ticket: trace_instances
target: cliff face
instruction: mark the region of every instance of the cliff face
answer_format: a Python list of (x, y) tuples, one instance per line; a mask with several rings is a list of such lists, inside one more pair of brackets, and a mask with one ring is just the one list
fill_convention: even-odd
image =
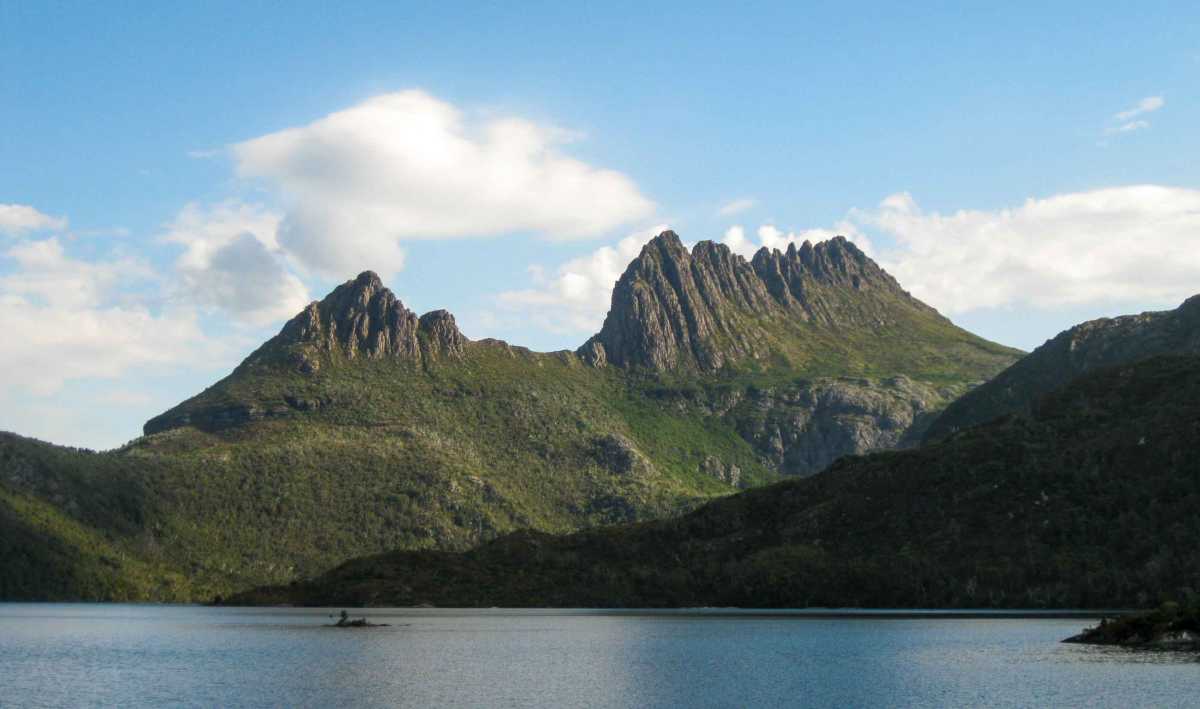
[(828, 331), (851, 329), (876, 330), (915, 316), (950, 323), (902, 289), (897, 282), (843, 236), (818, 244), (790, 245), (786, 252), (762, 248), (749, 263), (724, 245), (702, 241), (689, 253), (675, 233), (668, 230), (647, 244), (617, 282), (612, 297), (612, 305), (601, 330), (579, 350), (579, 354), (593, 363), (654, 370), (688, 370), (711, 371), (742, 363), (764, 363), (774, 356), (789, 359), (786, 337), (801, 324)]
[(953, 432), (1009, 414), (1028, 414), (1034, 402), (1040, 397), (1093, 370), (1133, 362), (1157, 355), (1200, 353), (1200, 296), (1193, 296), (1173, 311), (1154, 312), (1088, 321), (1062, 332), (992, 379), (952, 403), (931, 425), (925, 437), (928, 442), (942, 438)]
[(818, 473), (843, 456), (904, 447), (915, 443), (933, 411), (938, 410), (952, 395), (929, 384), (912, 381), (904, 376), (885, 380), (825, 379), (788, 386), (752, 389), (737, 398), (736, 403), (722, 415), (773, 469), (783, 475), (800, 476)]
[(461, 355), (467, 339), (459, 332), (452, 314), (443, 310), (433, 311), (419, 318), (386, 288), (375, 273), (368, 271), (339, 286), (321, 301), (312, 303), (283, 327), (280, 333), (248, 358), (242, 367), (275, 361), (282, 356), (292, 360), (300, 371), (310, 373), (320, 368), (322, 360), (329, 357), (378, 359), (392, 357), (418, 362), (423, 359)]

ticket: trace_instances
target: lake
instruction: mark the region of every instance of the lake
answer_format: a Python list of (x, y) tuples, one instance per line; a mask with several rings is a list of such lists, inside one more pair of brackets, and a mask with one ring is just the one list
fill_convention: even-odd
[(469, 610), (421, 609), (369, 610), (368, 616), (393, 627), (355, 630), (327, 629), (329, 610), (85, 604), (0, 604), (0, 705), (5, 707), (116, 706), (277, 706), (688, 707), (807, 706), (1194, 706), (1200, 696), (1200, 663), (1194, 655), (1145, 653), (1058, 643), (1091, 623), (1087, 620), (1043, 618), (837, 617), (803, 614)]

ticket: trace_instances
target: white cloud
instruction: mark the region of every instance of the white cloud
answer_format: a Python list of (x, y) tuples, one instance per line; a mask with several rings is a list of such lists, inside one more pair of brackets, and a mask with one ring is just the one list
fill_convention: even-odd
[(1151, 96), (1142, 99), (1132, 108), (1119, 112), (1114, 115), (1114, 119), (1119, 122), (1125, 122), (1138, 116), (1156, 111), (1165, 106), (1165, 101), (1162, 96)]
[(909, 193), (888, 196), (876, 210), (851, 212), (852, 221), (890, 237), (895, 246), (880, 253), (879, 260), (913, 294), (947, 313), (1011, 306), (1050, 308), (1103, 304), (1131, 304), (1135, 307), (1171, 306), (1200, 291), (1200, 190), (1140, 185), (1030, 199), (1015, 207), (990, 211), (962, 210), (949, 214), (923, 211)]
[(772, 224), (761, 225), (756, 231), (757, 241), (747, 237), (744, 227), (736, 225), (726, 231), (721, 242), (737, 253), (748, 259), (752, 258), (755, 252), (764, 247), (771, 249), (786, 250), (789, 244), (793, 243), (798, 246), (805, 241), (816, 243), (841, 235), (853, 242), (867, 254), (873, 253), (873, 246), (868, 237), (864, 234), (851, 222), (843, 220), (837, 223), (833, 229), (817, 228), (806, 229), (795, 232), (784, 232)]
[(752, 208), (757, 205), (757, 200), (747, 197), (733, 200), (721, 206), (716, 212), (717, 216), (731, 216), (745, 211)]
[(0, 203), (0, 234), (17, 235), (29, 232), (66, 228), (68, 221), (64, 218), (47, 215), (32, 207), (27, 205)]
[(1125, 133), (1145, 129), (1150, 127), (1150, 122), (1143, 120), (1136, 120), (1125, 123), (1116, 127), (1115, 131), (1119, 133)]
[(123, 283), (152, 278), (154, 274), (148, 265), (133, 258), (123, 258), (100, 262), (88, 262), (69, 258), (57, 236), (40, 240), (21, 242), (9, 248), (4, 255), (16, 263), (17, 269), (10, 274), (0, 278), (0, 295), (30, 299), (48, 306), (60, 308), (87, 308), (103, 301)]
[(1134, 107), (1117, 113), (1112, 116), (1113, 125), (1109, 126), (1104, 132), (1108, 135), (1130, 133), (1150, 128), (1150, 121), (1140, 117), (1154, 112), (1165, 106), (1165, 100), (1160, 96), (1151, 96), (1142, 99)]
[(206, 208), (195, 204), (186, 205), (168, 227), (164, 240), (186, 246), (176, 263), (178, 282), (176, 296), (191, 304), (225, 310), (240, 322), (252, 325), (265, 325), (296, 315), (309, 301), (308, 292), (301, 280), (288, 270), (278, 242), (279, 215), (260, 206), (229, 201)]
[(112, 379), (187, 362), (204, 362), (219, 350), (204, 338), (193, 315), (186, 311), (171, 311), (155, 314), (137, 300), (135, 285), (153, 277), (149, 267), (133, 259), (87, 262), (71, 258), (56, 238), (18, 244), (2, 254), (16, 265), (14, 272), (0, 278), (0, 321), (5, 325), (5, 337), (0, 339), (0, 403), (22, 393), (43, 396), (54, 394), (68, 381), (84, 379)]
[(596, 236), (649, 214), (653, 207), (629, 178), (619, 172), (597, 168), (563, 154), (560, 147), (573, 136), (557, 129), (518, 118), (469, 119), (456, 107), (417, 90), (380, 95), (305, 126), (291, 128), (235, 145), (232, 150), (240, 177), (260, 178), (278, 190), (288, 209), (279, 234), (280, 245), (305, 266), (338, 278), (368, 267), (386, 274), (403, 268), (402, 240), (486, 236), (529, 230), (554, 239)]
[(612, 288), (631, 261), (636, 258), (646, 243), (669, 227), (665, 223), (630, 234), (614, 245), (601, 247), (586, 256), (570, 260), (557, 267), (552, 276), (547, 276), (544, 268), (538, 265), (530, 266), (529, 271), (534, 288), (502, 292), (498, 297), (498, 305), (507, 310), (520, 312), (548, 331), (563, 334), (591, 333), (598, 330), (610, 305)]

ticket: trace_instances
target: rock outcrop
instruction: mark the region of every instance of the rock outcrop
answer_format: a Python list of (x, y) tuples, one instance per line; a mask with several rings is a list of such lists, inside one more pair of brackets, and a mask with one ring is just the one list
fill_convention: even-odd
[(722, 244), (704, 240), (689, 252), (674, 232), (668, 230), (649, 242), (621, 276), (613, 291), (611, 308), (600, 332), (579, 348), (578, 355), (594, 364), (658, 370), (717, 370), (727, 365), (789, 356), (787, 339), (801, 322), (826, 330), (853, 328), (877, 329), (912, 315), (943, 320), (935, 311), (903, 290), (896, 281), (852, 243), (840, 236), (818, 244), (790, 245), (785, 252), (763, 248), (748, 262)]
[(1087, 372), (1106, 367), (1129, 363), (1157, 355), (1200, 353), (1200, 294), (1188, 299), (1175, 310), (1154, 312), (1088, 321), (1062, 332), (987, 382), (952, 403), (930, 426), (925, 436), (926, 441), (938, 440), (956, 431), (1010, 414), (1028, 414), (1033, 404), (1042, 396), (1065, 385)]
[(451, 314), (444, 310), (432, 311), (419, 318), (386, 288), (374, 272), (368, 271), (339, 286), (321, 301), (311, 303), (301, 313), (285, 324), (280, 333), (248, 358), (242, 367), (278, 361), (282, 355), (302, 372), (310, 373), (319, 369), (328, 357), (378, 359), (393, 357), (419, 362), (423, 359), (461, 356), (467, 340), (459, 331)]
[(879, 381), (856, 379), (823, 379), (786, 386), (751, 389), (722, 415), (773, 469), (784, 475), (800, 476), (818, 473), (842, 456), (903, 447), (915, 443), (931, 412), (936, 410), (954, 394), (902, 377)]

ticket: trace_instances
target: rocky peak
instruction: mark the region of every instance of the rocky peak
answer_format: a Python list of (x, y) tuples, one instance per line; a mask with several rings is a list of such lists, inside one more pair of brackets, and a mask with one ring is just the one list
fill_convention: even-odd
[(443, 355), (462, 356), (467, 340), (458, 329), (453, 315), (448, 311), (440, 309), (425, 314), (420, 317), (418, 323), (418, 330), (425, 336), (423, 339), (424, 351), (427, 356), (438, 356)]
[(826, 327), (876, 327), (890, 323), (897, 306), (935, 316), (937, 312), (908, 295), (896, 281), (852, 243), (841, 236), (816, 244), (789, 245), (785, 252), (763, 248), (748, 262), (725, 245), (708, 241), (699, 242), (690, 253), (673, 231), (666, 231), (646, 244), (615, 285), (610, 310), (601, 330), (579, 350), (580, 356), (597, 365), (607, 363), (661, 370), (680, 368), (712, 370), (743, 359), (762, 359), (772, 354), (771, 340), (778, 334), (762, 327), (764, 320), (776, 316)]
[(246, 361), (253, 364), (284, 351), (288, 353), (287, 359), (306, 372), (319, 368), (322, 355), (335, 354), (351, 359), (359, 358), (376, 359), (395, 357), (417, 360), (432, 357), (461, 355), (467, 340), (459, 331), (452, 315), (444, 310), (433, 311), (419, 318), (402, 303), (382, 282), (376, 272), (364, 271), (354, 279), (341, 284), (322, 300), (311, 303), (283, 327), (279, 334)]

